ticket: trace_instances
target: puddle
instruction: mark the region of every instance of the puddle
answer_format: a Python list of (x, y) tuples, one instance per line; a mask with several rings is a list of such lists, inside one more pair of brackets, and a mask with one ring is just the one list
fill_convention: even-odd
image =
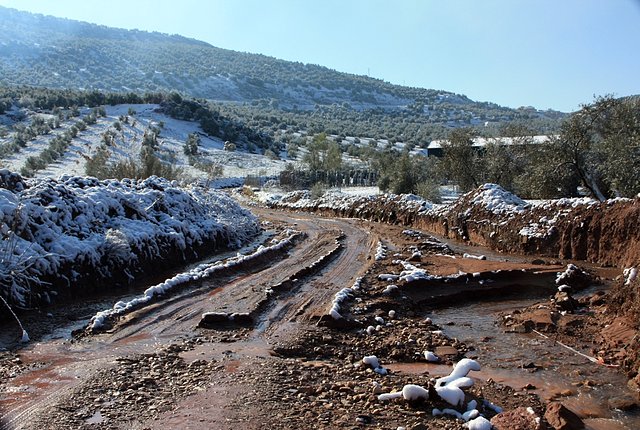
[[(640, 414), (609, 409), (608, 404), (609, 399), (630, 394), (623, 373), (595, 364), (547, 339), (542, 338), (533, 333), (527, 334), (506, 333), (495, 323), (498, 312), (507, 312), (533, 304), (537, 300), (512, 300), (500, 302), (486, 302), (467, 305), (463, 307), (453, 307), (432, 311), (429, 315), (435, 323), (439, 324), (446, 335), (474, 345), (477, 349), (466, 354), (470, 357), (479, 356), (482, 372), (472, 372), (469, 376), (481, 379), (491, 378), (495, 381), (521, 390), (529, 383), (536, 388), (531, 390), (545, 400), (557, 399), (584, 418), (612, 419), (631, 429), (640, 428)], [(397, 366), (397, 371), (427, 373), (431, 376), (441, 376), (450, 372), (450, 367), (424, 363)], [(534, 365), (538, 370), (526, 368)]]
[(104, 422), (105, 420), (100, 411), (96, 411), (91, 417), (85, 420), (86, 425), (87, 424), (100, 424)]

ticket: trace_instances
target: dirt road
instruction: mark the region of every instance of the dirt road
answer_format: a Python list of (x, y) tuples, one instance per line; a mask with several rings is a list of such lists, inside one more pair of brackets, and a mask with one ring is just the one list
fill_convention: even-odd
[[(555, 275), (565, 266), (496, 254), (480, 260), (477, 248), (452, 249), (431, 236), (396, 226), (261, 209), (253, 210), (270, 225), (299, 230), (306, 235), (287, 253), (249, 268), (189, 285), (167, 299), (121, 317), (108, 332), (69, 340), (45, 338), (14, 353), (5, 352), (0, 361), (0, 414), (3, 429), (51, 428), (113, 429), (358, 428), (427, 428), (464, 429), (464, 422), (449, 416), (433, 416), (432, 410), (452, 407), (437, 397), (418, 403), (378, 401), (378, 394), (400, 389), (406, 384), (427, 385), (432, 377), (448, 374), (451, 363), (467, 355), (483, 363), (482, 377), (466, 393), (468, 402), (475, 400), (481, 413), (490, 418), (498, 414), (490, 405), (496, 404), (509, 411), (530, 407), (524, 418), (544, 422), (545, 404), (536, 390), (543, 378), (567, 372), (562, 382), (545, 383), (545, 400), (572, 399), (574, 409), (584, 408), (583, 417), (593, 429), (631, 429), (636, 421), (624, 422), (613, 410), (634, 405), (613, 369), (594, 366), (555, 344), (515, 332), (507, 339), (493, 325), (493, 314), (465, 307), (465, 303), (505, 297), (545, 297), (555, 290)], [(403, 284), (397, 290), (389, 289), (390, 280), (410, 264), (423, 268), (439, 278)], [(335, 293), (361, 279), (360, 287), (352, 293), (344, 310), (344, 322), (327, 318)], [(606, 386), (609, 405), (596, 410), (597, 398), (584, 406), (585, 391)], [(363, 356), (376, 355), (391, 372), (383, 376), (362, 364)], [(439, 324), (426, 317), (443, 306), (455, 306)], [(425, 350), (434, 351), (442, 359), (437, 365), (424, 362)], [(469, 340), (446, 335), (446, 325), (461, 335), (470, 328)], [(386, 257), (374, 258), (383, 244)], [(214, 316), (203, 324), (203, 312)], [(477, 317), (483, 321), (474, 332)], [(508, 367), (497, 372), (496, 365)]]
[[(0, 402), (3, 428), (34, 428), (45, 420), (51, 425), (51, 414), (79, 409), (83, 399), (76, 398), (77, 390), (92, 385), (105, 369), (110, 369), (125, 357), (156, 353), (171, 345), (200, 338), (209, 331), (197, 328), (203, 312), (220, 312), (250, 314), (256, 319), (245, 331), (248, 350), (257, 349), (261, 355), (268, 355), (273, 345), (272, 339), (295, 335), (298, 323), (309, 324), (326, 312), (334, 294), (343, 287), (348, 286), (367, 269), (376, 241), (373, 235), (353, 221), (344, 220), (318, 219), (308, 215), (294, 215), (262, 210), (258, 213), (263, 219), (276, 224), (285, 224), (307, 235), (285, 258), (254, 272), (245, 271), (223, 281), (210, 279), (184, 289), (175, 296), (131, 313), (117, 322), (116, 326), (107, 333), (91, 336), (78, 341), (54, 340), (41, 342), (22, 349), (14, 359), (16, 375), (3, 383)], [(207, 342), (207, 359), (221, 360), (215, 354), (224, 352), (216, 343)], [(84, 416), (76, 417), (74, 423), (91, 425)], [(310, 268), (302, 279), (295, 278), (304, 268)], [(130, 404), (127, 410), (135, 416), (139, 413)], [(273, 287), (283, 284), (287, 287), (272, 293)], [(109, 426), (119, 427), (117, 420), (109, 420)], [(319, 266), (315, 264), (326, 256), (328, 261)], [(72, 424), (62, 420), (59, 429)], [(92, 404), (96, 399), (87, 398), (85, 403)], [(230, 326), (229, 332), (243, 331)], [(187, 388), (184, 394), (191, 394)]]

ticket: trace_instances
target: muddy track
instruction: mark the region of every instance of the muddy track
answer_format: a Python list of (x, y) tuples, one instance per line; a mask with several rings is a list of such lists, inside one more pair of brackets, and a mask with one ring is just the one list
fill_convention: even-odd
[[(172, 296), (119, 318), (110, 330), (71, 341), (49, 340), (17, 351), (17, 374), (0, 383), (0, 421), (2, 429), (229, 429), (352, 428), (370, 425), (376, 429), (406, 427), (428, 422), (428, 428), (462, 430), (463, 424), (449, 418), (432, 417), (431, 408), (447, 406), (437, 399), (421, 405), (401, 403), (381, 404), (371, 387), (379, 381), (386, 392), (408, 383), (426, 384), (430, 375), (446, 375), (450, 366), (441, 364), (430, 367), (419, 358), (425, 348), (443, 356), (445, 364), (469, 354), (489, 364), (478, 388), (467, 393), (482, 404), (483, 399), (509, 407), (531, 407), (542, 417), (545, 407), (530, 390), (544, 381), (534, 375), (566, 369), (565, 385), (549, 388), (551, 397), (568, 396), (578, 399), (595, 384), (619, 396), (620, 382), (610, 383), (615, 375), (598, 373), (572, 353), (523, 334), (513, 334), (506, 352), (493, 365), (482, 355), (501, 350), (502, 332), (486, 336), (487, 328), (483, 326), (477, 346), (444, 335), (442, 329), (462, 332), (476, 322), (463, 309), (450, 312), (444, 321), (456, 320), (455, 326), (440, 327), (425, 316), (444, 303), (479, 300), (485, 296), (504, 296), (521, 291), (527, 296), (546, 295), (555, 288), (555, 274), (565, 266), (533, 262), (522, 256), (488, 255), (487, 261), (461, 257), (464, 252), (474, 254), (485, 249), (453, 249), (427, 234), (405, 234), (403, 227), (350, 219), (322, 218), (317, 215), (254, 209), (262, 219), (303, 232), (306, 236), (284, 255), (228, 274), (223, 278), (211, 278), (182, 288)], [(457, 275), (451, 280), (420, 280), (401, 284), (401, 295), (384, 294), (389, 283), (378, 275), (398, 273), (418, 248), (425, 252), (416, 263), (438, 276)], [(361, 330), (330, 326), (320, 317), (327, 316), (336, 293), (362, 276), (359, 289), (339, 313), (356, 321)], [(361, 365), (363, 356), (373, 354), (390, 366), (391, 374), (383, 378)], [(633, 425), (616, 427), (608, 409), (594, 415), (610, 429), (639, 428)], [(523, 388), (503, 386), (492, 382), (501, 371)], [(375, 262), (377, 243), (387, 246), (387, 257)], [(537, 356), (529, 358), (530, 344), (539, 345)], [(611, 408), (626, 404), (623, 397), (615, 398)], [(480, 321), (493, 327), (493, 317), (489, 315)], [(216, 317), (204, 325), (203, 312)], [(363, 327), (381, 324), (371, 333)], [(496, 413), (485, 409), (488, 418)], [(584, 381), (583, 372), (593, 380)], [(588, 352), (588, 341), (581, 348)]]
[[(0, 402), (0, 423), (2, 429), (22, 429), (35, 428), (48, 421), (47, 416), (54, 411), (64, 410), (66, 401), (81, 387), (90, 383), (118, 360), (136, 354), (154, 353), (163, 347), (199, 335), (206, 330), (196, 328), (204, 312), (248, 313), (255, 317), (249, 337), (252, 344), (261, 343), (263, 351), (269, 351), (269, 338), (281, 338), (295, 335), (297, 322), (308, 323), (326, 313), (336, 292), (354, 282), (368, 267), (377, 242), (367, 230), (359, 227), (355, 221), (317, 218), (309, 215), (294, 216), (281, 212), (258, 210), (262, 218), (273, 222), (291, 224), (292, 228), (306, 233), (307, 238), (296, 245), (286, 257), (255, 273), (243, 272), (223, 283), (216, 279), (209, 279), (168, 299), (138, 310), (119, 320), (109, 332), (87, 337), (79, 341), (50, 341), (30, 346), (19, 352), (20, 361), (30, 368), (5, 384)], [(273, 294), (266, 294), (268, 290), (281, 285), (287, 286)]]

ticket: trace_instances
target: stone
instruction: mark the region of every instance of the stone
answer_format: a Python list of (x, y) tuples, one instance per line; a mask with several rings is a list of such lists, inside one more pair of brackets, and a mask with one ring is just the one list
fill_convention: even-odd
[(555, 304), (556, 308), (562, 311), (571, 312), (575, 311), (579, 305), (578, 301), (571, 296), (568, 292), (563, 292), (556, 293), (553, 300)]
[(357, 416), (356, 421), (359, 424), (370, 424), (373, 422), (373, 418), (369, 415), (365, 415), (363, 414)]
[(547, 409), (544, 416), (548, 423), (556, 430), (581, 430), (585, 428), (584, 423), (581, 418), (568, 408), (558, 402), (548, 403)]
[(437, 346), (434, 351), (436, 356), (440, 357), (453, 356), (457, 356), (459, 353), (457, 349), (451, 346)]
[(201, 320), (199, 324), (200, 327), (204, 327), (217, 324), (226, 323), (229, 321), (229, 316), (227, 313), (213, 312), (207, 312), (202, 315)]
[(234, 313), (230, 315), (229, 319), (235, 323), (236, 324), (243, 326), (251, 326), (253, 323), (253, 318), (250, 313)]
[(638, 408), (638, 401), (630, 395), (626, 395), (624, 396), (616, 397), (612, 397), (608, 399), (608, 404), (610, 409), (616, 409), (624, 411), (629, 411)]
[(533, 409), (524, 407), (518, 407), (518, 408), (500, 413), (491, 419), (491, 423), (495, 430), (547, 430), (548, 428), (542, 421), (540, 417)]

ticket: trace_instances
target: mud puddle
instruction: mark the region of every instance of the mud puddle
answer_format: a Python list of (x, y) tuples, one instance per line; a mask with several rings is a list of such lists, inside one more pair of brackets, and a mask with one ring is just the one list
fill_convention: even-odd
[[(167, 272), (161, 270), (154, 276), (147, 276), (126, 288), (120, 288), (113, 291), (105, 291), (89, 295), (81, 300), (76, 300), (71, 303), (61, 303), (52, 305), (48, 308), (26, 313), (20, 316), (21, 321), (30, 337), (31, 341), (44, 342), (59, 339), (71, 339), (73, 331), (84, 328), (91, 317), (97, 312), (112, 307), (115, 302), (122, 300), (127, 301), (134, 298), (150, 286), (164, 281), (179, 273), (190, 270), (202, 264), (210, 264), (236, 256), (237, 253), (250, 254), (274, 236), (276, 232), (268, 229), (256, 237), (252, 242), (237, 250), (222, 252), (205, 256), (200, 260), (183, 266), (178, 269)], [(8, 350), (16, 346), (21, 333), (14, 319), (10, 319), (0, 322), (0, 351)]]
[[(507, 312), (534, 304), (538, 300), (511, 300), (498, 302), (484, 302), (458, 307), (450, 307), (432, 311), (428, 316), (443, 327), (443, 331), (449, 336), (474, 345), (477, 350), (468, 352), (467, 356), (480, 359), (482, 371), (472, 376), (483, 379), (490, 379), (517, 389), (537, 393), (544, 401), (557, 400), (569, 407), (584, 419), (588, 429), (617, 428), (613, 425), (622, 425), (628, 429), (640, 429), (640, 415), (637, 411), (625, 412), (615, 408), (620, 401), (633, 394), (627, 389), (626, 379), (621, 371), (596, 364), (560, 346), (551, 339), (545, 339), (533, 333), (506, 333), (497, 323), (498, 313)], [(449, 374), (450, 366), (418, 363), (397, 365), (395, 370), (410, 373), (422, 373), (426, 371), (433, 376)], [(587, 345), (571, 345), (583, 353), (590, 354)]]

